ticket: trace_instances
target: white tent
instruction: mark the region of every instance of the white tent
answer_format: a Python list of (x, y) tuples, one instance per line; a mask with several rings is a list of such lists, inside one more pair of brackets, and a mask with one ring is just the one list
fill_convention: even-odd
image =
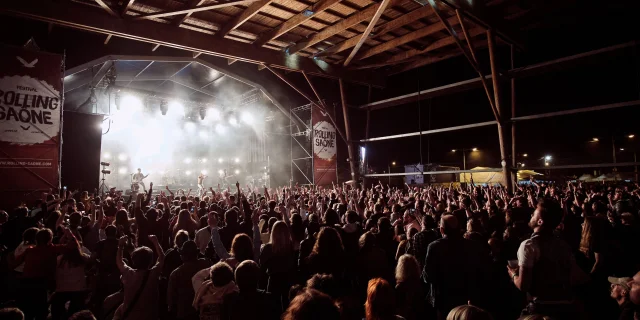
[[(506, 181), (502, 172), (477, 172), (473, 173), (459, 173), (459, 181), (462, 183), (469, 183), (472, 178), (475, 184), (498, 184), (506, 185)], [(528, 180), (532, 176), (541, 174), (531, 170), (518, 170), (517, 175), (518, 181), (524, 180)], [(475, 167), (470, 170), (483, 170), (492, 169), (494, 168), (482, 167)]]

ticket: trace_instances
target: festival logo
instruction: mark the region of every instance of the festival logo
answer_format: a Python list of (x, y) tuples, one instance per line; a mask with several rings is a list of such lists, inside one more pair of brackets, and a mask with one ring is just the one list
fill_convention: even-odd
[(321, 121), (316, 123), (314, 127), (314, 131), (313, 140), (314, 138), (313, 146), (314, 154), (319, 158), (327, 161), (331, 160), (335, 157), (337, 149), (336, 142), (336, 131), (333, 125), (326, 121)]
[[(5, 76), (0, 78), (0, 141), (22, 145), (30, 145), (42, 143), (58, 135), (59, 131), (60, 107), (60, 93), (52, 85), (29, 76)], [(23, 66), (31, 68), (37, 63), (37, 59), (28, 64), (20, 59)]]

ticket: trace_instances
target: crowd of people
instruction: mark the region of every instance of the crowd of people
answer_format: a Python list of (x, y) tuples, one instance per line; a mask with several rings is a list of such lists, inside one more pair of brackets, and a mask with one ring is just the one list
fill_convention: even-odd
[(511, 192), (500, 186), (460, 185), (390, 187), (379, 182), (371, 185), (290, 186), (273, 189), (251, 187), (204, 190), (199, 194), (166, 188), (158, 192), (151, 183), (148, 192), (124, 195), (113, 189), (107, 194), (49, 191), (36, 203), (0, 212), (1, 275), (0, 319), (285, 319), (447, 320), (522, 319), (640, 319), (640, 230), (637, 223), (640, 206), (639, 186), (633, 183), (587, 184), (576, 182), (549, 184), (532, 181)]

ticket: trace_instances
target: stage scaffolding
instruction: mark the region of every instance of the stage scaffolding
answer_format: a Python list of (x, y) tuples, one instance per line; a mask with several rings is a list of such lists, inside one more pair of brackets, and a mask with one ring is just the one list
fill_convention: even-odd
[[(311, 116), (312, 104), (307, 104), (302, 106), (291, 108), (289, 116), (290, 152), (290, 178), (292, 184), (309, 185), (314, 183), (313, 165), (312, 132), (312, 121)], [(293, 121), (294, 118), (300, 122), (303, 126), (299, 126), (298, 123)]]

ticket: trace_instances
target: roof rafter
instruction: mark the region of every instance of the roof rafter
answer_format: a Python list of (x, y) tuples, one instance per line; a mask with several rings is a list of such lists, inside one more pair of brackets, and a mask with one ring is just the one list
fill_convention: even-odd
[[(294, 54), (329, 38), (351, 27), (369, 19), (375, 14), (381, 3), (375, 3), (361, 11), (357, 11), (357, 12), (344, 19), (340, 20), (336, 23), (323, 29), (309, 38), (294, 45), (288, 50), (289, 54)], [(394, 0), (388, 5), (392, 6), (401, 2), (403, 0)]]
[(96, 3), (112, 16), (116, 17), (117, 16), (118, 16), (111, 8), (110, 6), (106, 4), (103, 0), (95, 0)]
[(265, 7), (269, 5), (273, 0), (261, 0), (254, 2), (250, 5), (240, 14), (236, 16), (226, 23), (220, 30), (217, 34), (222, 37), (226, 36), (228, 33), (241, 25), (250, 19)]
[(370, 33), (373, 29), (384, 11), (391, 1), (392, 0), (383, 0), (377, 10), (375, 14), (372, 18), (367, 27), (360, 37), (360, 39), (346, 59), (343, 66), (348, 66), (359, 50), (362, 45), (368, 38)]
[[(290, 18), (277, 27), (259, 36), (257, 40), (253, 43), (258, 46), (262, 46), (270, 41), (275, 39), (310, 19), (317, 14), (326, 10), (341, 1), (339, 0), (321, 0), (308, 8)], [(311, 11), (311, 14), (310, 14), (306, 11)]]
[(126, 14), (135, 1), (136, 0), (125, 0), (123, 4), (120, 12), (120, 16), (122, 17), (126, 16)]
[[(370, 48), (360, 53), (356, 58), (360, 60), (376, 55), (401, 45), (412, 41), (417, 40), (426, 36), (434, 34), (441, 31), (445, 29), (444, 23), (438, 22), (433, 24), (402, 36), (383, 43), (379, 45)], [(458, 20), (456, 16), (446, 19), (452, 25), (458, 24)]]
[[(175, 17), (173, 24), (176, 26), (180, 26), (188, 17), (192, 15), (192, 11), (188, 13), (180, 16)], [(195, 8), (204, 4), (206, 0), (189, 0), (186, 6), (188, 8)]]
[(195, 12), (206, 11), (230, 6), (241, 5), (245, 5), (254, 2), (258, 0), (236, 0), (234, 1), (230, 1), (217, 3), (209, 5), (190, 8), (178, 10), (169, 10), (156, 12), (148, 14), (139, 15), (131, 18), (134, 20), (140, 20), (145, 19), (166, 17), (178, 15), (183, 14), (191, 14)]

